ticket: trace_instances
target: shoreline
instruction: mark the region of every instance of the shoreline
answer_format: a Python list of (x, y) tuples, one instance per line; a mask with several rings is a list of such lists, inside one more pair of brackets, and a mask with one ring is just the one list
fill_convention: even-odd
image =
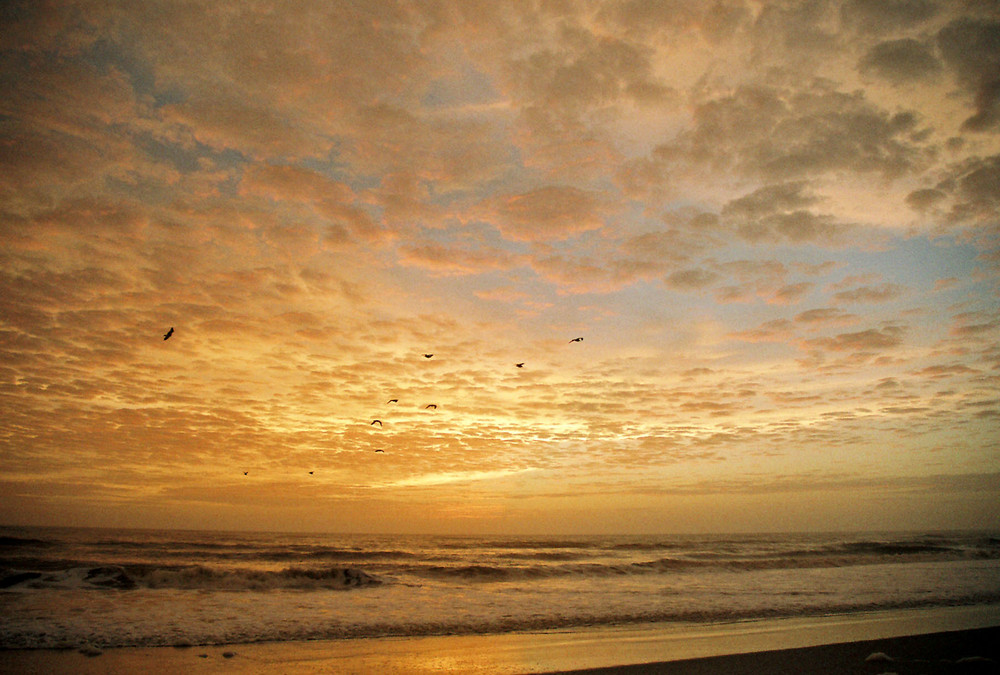
[[(1000, 672), (1000, 605), (893, 611), (790, 619), (768, 619), (715, 624), (668, 624), (466, 636), (398, 637), (180, 647), (134, 647), (106, 649), (90, 657), (79, 650), (0, 650), (0, 673), (113, 673), (117, 672), (194, 673), (370, 673), (417, 675), (428, 673), (663, 673), (682, 675), (720, 672), (733, 673), (855, 673), (910, 672), (902, 665), (920, 660), (936, 662), (919, 672)], [(863, 657), (878, 650), (907, 660), (881, 664), (881, 669), (868, 669)], [(963, 657), (991, 658), (995, 663), (966, 664), (963, 670), (947, 670), (941, 659), (954, 662)]]

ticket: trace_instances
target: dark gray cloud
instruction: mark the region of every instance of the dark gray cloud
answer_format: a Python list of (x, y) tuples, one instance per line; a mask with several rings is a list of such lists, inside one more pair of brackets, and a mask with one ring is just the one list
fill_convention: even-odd
[(941, 66), (929, 47), (925, 43), (909, 38), (880, 43), (871, 48), (859, 62), (859, 69), (862, 73), (879, 75), (896, 85), (932, 77), (940, 72)]
[(808, 187), (805, 182), (799, 181), (762, 187), (749, 194), (731, 201), (724, 206), (722, 213), (725, 215), (750, 219), (771, 215), (778, 212), (789, 212), (817, 203), (818, 198), (808, 193)]
[(535, 52), (523, 60), (512, 64), (512, 80), (534, 105), (557, 106), (574, 109), (618, 101), (624, 98), (639, 102), (662, 100), (669, 89), (653, 76), (650, 61), (653, 52), (649, 47), (606, 36), (598, 36), (580, 27), (565, 26), (558, 37), (559, 50), (547, 49)]
[(852, 229), (849, 224), (838, 222), (830, 215), (818, 214), (803, 208), (821, 201), (818, 197), (812, 195), (806, 182), (799, 181), (765, 186), (749, 194), (731, 201), (722, 208), (723, 220), (746, 239), (753, 242), (789, 241), (795, 243), (811, 242), (828, 244), (846, 240)]
[(945, 199), (946, 195), (943, 191), (932, 188), (928, 188), (914, 191), (907, 195), (905, 202), (912, 208), (918, 211), (926, 211)]
[(843, 22), (861, 32), (882, 33), (915, 27), (927, 21), (939, 13), (939, 9), (936, 3), (931, 0), (847, 0), (841, 7), (841, 18)]
[(993, 219), (1000, 204), (1000, 154), (987, 157), (972, 157), (949, 167), (944, 178), (932, 188), (927, 188), (910, 194), (907, 199), (911, 205), (926, 208), (936, 206), (950, 204), (949, 219), (955, 224), (974, 224), (988, 222)]
[(995, 17), (988, 19), (966, 17), (954, 20), (937, 33), (937, 44), (945, 63), (954, 71), (960, 82), (974, 97), (975, 113), (964, 121), (962, 128), (968, 131), (981, 131), (994, 130), (1000, 120), (1000, 22)]
[(931, 158), (926, 149), (909, 137), (918, 121), (911, 111), (889, 111), (881, 109), (859, 92), (845, 93), (831, 88), (828, 83), (816, 82), (811, 87), (795, 90), (763, 85), (741, 86), (730, 94), (710, 98), (694, 108), (694, 128), (653, 149), (646, 172), (660, 170), (665, 179), (675, 164), (693, 163), (711, 170), (734, 170), (744, 175), (774, 182), (794, 181), (840, 171), (894, 178), (920, 170)]

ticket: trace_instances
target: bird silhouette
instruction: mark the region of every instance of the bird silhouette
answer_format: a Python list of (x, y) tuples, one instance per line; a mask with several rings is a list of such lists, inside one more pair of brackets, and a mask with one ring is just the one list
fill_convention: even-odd
[(582, 337), (579, 337), (572, 339), (569, 341), (570, 343), (577, 342), (582, 342), (584, 338)]
[(433, 356), (433, 354), (424, 354), (423, 356), (428, 359), (432, 358)]
[(242, 473), (244, 474), (242, 475), (246, 476), (248, 475), (248, 471), (246, 471)]
[(375, 449), (374, 452), (377, 453), (384, 453), (384, 450), (380, 449)]
[(166, 334), (164, 334), (163, 339), (164, 341), (170, 338), (174, 332), (174, 327), (170, 327), (170, 328)]
[(307, 472), (310, 474), (308, 475), (313, 475), (314, 472), (312, 471)]
[(425, 406), (425, 409), (436, 409), (438, 405), (434, 404), (427, 404), (429, 405)]
[(376, 419), (372, 421), (370, 425), (375, 425), (376, 423), (381, 427), (383, 427), (381, 420), (377, 419)]
[(398, 403), (398, 399), (394, 398), (387, 401), (387, 405), (389, 403)]
[(520, 362), (522, 363), (517, 363), (514, 365), (518, 368), (523, 368), (524, 364), (524, 362)]

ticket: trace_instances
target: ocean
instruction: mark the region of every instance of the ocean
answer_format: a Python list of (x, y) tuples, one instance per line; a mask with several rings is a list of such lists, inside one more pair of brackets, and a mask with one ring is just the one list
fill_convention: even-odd
[(0, 648), (35, 648), (211, 645), (368, 637), (483, 634), (661, 623), (700, 624), (776, 618), (820, 617), (898, 609), (977, 606), (1000, 603), (1000, 534), (981, 532), (655, 536), (401, 536), (2, 527), (0, 537)]

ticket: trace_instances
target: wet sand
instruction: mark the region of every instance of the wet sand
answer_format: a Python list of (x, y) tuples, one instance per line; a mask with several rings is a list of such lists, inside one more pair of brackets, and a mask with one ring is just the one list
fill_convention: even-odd
[(563, 671), (563, 675), (574, 673), (592, 675), (720, 675), (813, 674), (842, 675), (894, 673), (898, 675), (951, 675), (1000, 674), (1000, 627), (989, 628), (845, 643), (795, 649), (720, 656), (697, 659), (571, 671)]
[[(0, 673), (377, 673), (415, 675), (431, 673), (608, 673), (685, 675), (789, 673), (935, 675), (958, 673), (1000, 673), (1000, 607), (981, 607), (944, 610), (916, 610), (830, 617), (754, 621), (705, 625), (663, 625), (491, 635), (389, 638), (326, 641), (92, 650), (0, 650)], [(876, 652), (889, 658), (865, 661)]]

